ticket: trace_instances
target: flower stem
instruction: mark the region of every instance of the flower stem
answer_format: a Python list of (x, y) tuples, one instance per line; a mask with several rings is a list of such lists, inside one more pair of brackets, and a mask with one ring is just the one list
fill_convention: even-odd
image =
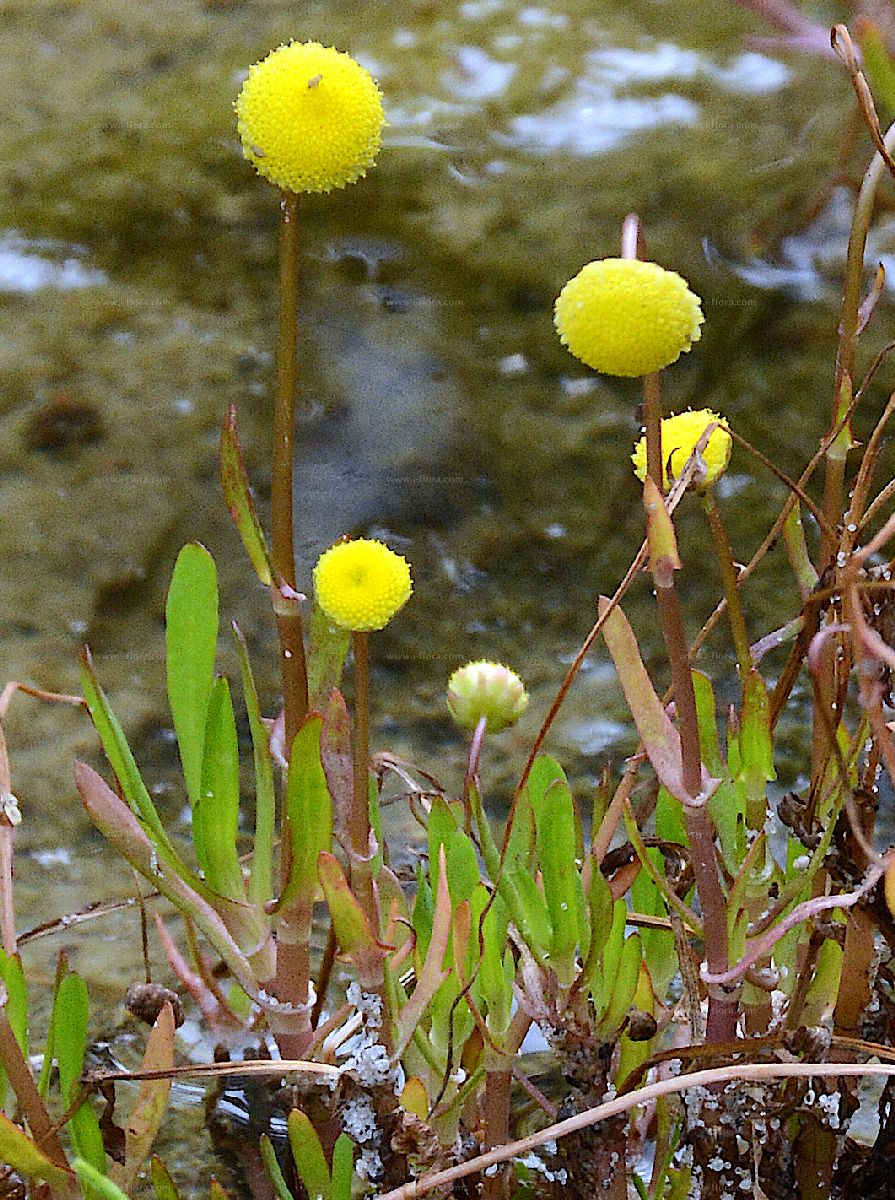
[[(295, 594), (296, 586), (293, 521), (293, 448), (297, 375), (298, 274), (298, 196), (284, 191), (280, 198), (279, 239), (279, 276), (280, 298), (278, 330), (271, 497), (272, 557), (276, 580), (272, 590), (280, 649), (280, 662), (283, 691), (286, 754), (291, 751), (292, 742), (308, 711), (307, 675), (300, 602), (283, 595), (282, 584)], [(281, 929), (277, 942), (276, 967), (273, 991), (279, 1001), (305, 1010), (308, 1003), (310, 966), (307, 944), (292, 939), (291, 930)], [(309, 1013), (299, 1018), (300, 1032), (278, 1036), (279, 1049), (287, 1057), (301, 1057), (310, 1029)], [(285, 812), (281, 819), (281, 881), (284, 888), (291, 872), (291, 833)]]
[[(704, 801), (699, 798), (702, 787), (702, 766), (697, 712), (688, 652), (679, 603), (672, 575), (668, 586), (656, 586), (656, 594), (662, 628), (671, 669), (682, 755), (682, 779), (685, 790), (693, 802), (683, 801), (683, 814), (689, 842), (691, 860), (704, 924), (706, 961), (712, 974), (716, 973), (713, 963), (717, 963), (725, 972), (728, 967), (728, 938), (726, 904), (720, 881), (720, 872), (713, 832)], [(706, 1037), (709, 1042), (734, 1040), (736, 1036), (737, 1003), (717, 994), (710, 993)]]
[[(674, 570), (655, 576), (657, 604), (671, 671), (682, 757), (682, 780), (685, 792), (695, 802), (682, 804), (705, 931), (705, 952), (710, 971), (713, 961), (728, 967), (727, 915), (713, 833), (704, 802), (697, 799), (702, 791), (702, 761), (695, 695), (690, 667), (690, 658), (674, 578)], [(647, 455), (647, 472), (662, 495), (665, 489), (661, 441), (661, 387), (659, 373), (653, 373), (643, 378), (644, 421)], [(733, 1040), (736, 1036), (737, 1004), (716, 995), (710, 995), (706, 1036), (709, 1041)], [(622, 256), (637, 257), (644, 249), (637, 218), (629, 215), (623, 229)]]
[[(486, 1073), (484, 1103), (484, 1148), (487, 1150), (505, 1143), (509, 1140), (509, 1123), (512, 1080), (511, 1059), (499, 1055), (492, 1049), (486, 1056)], [(509, 1193), (509, 1179), (505, 1169), (483, 1177), (483, 1200), (503, 1200)]]
[[(293, 519), (293, 449), (297, 372), (298, 270), (298, 196), (284, 191), (280, 200), (279, 246), (280, 307), (279, 312), (272, 476), (272, 557), (276, 574), (293, 592), (296, 588)], [(297, 604), (290, 604), (277, 613), (285, 714), (285, 741), (288, 748), (308, 711), (307, 677), (301, 615)]]
[(353, 747), (353, 801), (349, 818), (349, 832), (352, 850), (351, 873), (351, 886), (366, 914), (375, 936), (379, 935), (379, 924), (373, 892), (370, 856), (369, 783), (369, 723), (370, 719), (369, 674), (369, 638), (366, 632), (355, 632), (352, 636), (354, 656), (354, 724)]

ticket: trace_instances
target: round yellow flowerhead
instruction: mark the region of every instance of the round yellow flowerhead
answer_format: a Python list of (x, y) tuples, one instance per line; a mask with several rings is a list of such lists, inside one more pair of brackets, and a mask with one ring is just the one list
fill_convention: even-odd
[(682, 277), (653, 263), (631, 259), (609, 258), (588, 263), (562, 290), (555, 304), (554, 323), (564, 345), (580, 360), (597, 371), (616, 376), (635, 377), (655, 372), (671, 364), (700, 337), (700, 326), (704, 319), (698, 299)]
[[(727, 469), (732, 446), (732, 438), (719, 414), (707, 409), (671, 415), (661, 421), (661, 441), (664, 479), (662, 484), (666, 489), (670, 484), (669, 473), (673, 479), (678, 476), (695, 449), (706, 428), (713, 423), (717, 424), (700, 456), (704, 471), (699, 468), (693, 478), (694, 484), (700, 491), (714, 483)], [(646, 475), (647, 462), (645, 437), (641, 437), (631, 456), (636, 476), (643, 482)]]
[(368, 632), (382, 629), (403, 606), (412, 593), (410, 566), (406, 560), (379, 541), (361, 538), (339, 542), (321, 555), (314, 569), (314, 584), (317, 601), (325, 614), (336, 625), (355, 632)]
[(447, 703), (454, 719), (461, 728), (474, 731), (482, 717), (486, 717), (486, 731), (494, 734), (515, 723), (528, 707), (529, 698), (521, 678), (509, 668), (501, 664), (485, 661), (475, 661), (457, 669), (451, 676), (448, 683)]
[(348, 55), (314, 42), (290, 43), (273, 50), (265, 59), (251, 66), (236, 102), (238, 130), (245, 155), (260, 174), (279, 187), (292, 192), (326, 192), (356, 181), (372, 166), (380, 145), (384, 117), (380, 89), (367, 71)]

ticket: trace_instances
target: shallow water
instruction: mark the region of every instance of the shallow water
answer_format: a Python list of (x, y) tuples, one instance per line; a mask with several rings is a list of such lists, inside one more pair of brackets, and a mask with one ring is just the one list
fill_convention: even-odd
[[(684, 274), (706, 303), (703, 341), (665, 376), (666, 407), (715, 406), (785, 469), (796, 474), (827, 422), (848, 191), (831, 187), (851, 93), (839, 66), (751, 44), (759, 26), (737, 8), (711, 0), (656, 0), (597, 6), (577, 0), (347, 3), (174, 2), (13, 0), (3, 4), (0, 149), (10, 185), (0, 199), (0, 632), (5, 676), (77, 691), (77, 649), (85, 639), (168, 821), (183, 833), (183, 800), (163, 697), (163, 596), (178, 547), (202, 539), (219, 561), (224, 619), (238, 618), (252, 645), (268, 711), (276, 704), (274, 638), (266, 604), (225, 516), (216, 480), (216, 434), (227, 402), (237, 402), (248, 467), (265, 510), (275, 308), (275, 196), (238, 155), (231, 105), (246, 65), (283, 39), (315, 37), (351, 50), (379, 77), (390, 122), (378, 167), (350, 191), (303, 203), (301, 386), (297, 518), (304, 579), (318, 551), (347, 530), (385, 536), (414, 563), (415, 599), (374, 645), (376, 744), (423, 761), (449, 784), (459, 782), (463, 747), (447, 720), (442, 697), (448, 671), (469, 657), (503, 658), (523, 673), (533, 697), (528, 717), (487, 751), (485, 773), (498, 804), (593, 614), (597, 592), (613, 590), (641, 538), (640, 498), (627, 461), (636, 432), (636, 385), (592, 376), (562, 349), (550, 325), (558, 288), (590, 258), (617, 252), (621, 219), (633, 208), (643, 217), (652, 257)], [(73, 757), (97, 758), (95, 738), (80, 715), (17, 699), (8, 726), (15, 789), (23, 806), (17, 893), (22, 928), (133, 886), (83, 820), (71, 780)], [(551, 742), (585, 794), (605, 762), (633, 749), (606, 656), (595, 653), (571, 695)], [(112, 1024), (122, 988), (140, 971), (134, 915), (128, 914), (29, 947), (36, 980), (51, 978), (53, 953), (64, 942)], [(739, 559), (749, 558), (784, 495), (737, 450), (722, 495)], [(705, 532), (695, 505), (682, 515), (683, 592), (693, 630), (713, 607), (718, 579), (703, 559)], [(784, 622), (798, 603), (780, 550), (745, 596), (754, 637)], [(646, 585), (637, 584), (627, 607), (663, 677)], [(780, 750), (783, 783), (800, 770), (801, 740), (794, 720)], [(867, 428), (892, 384), (885, 367), (860, 425)], [(893, 254), (895, 230), (882, 223), (873, 256)], [(886, 303), (866, 353), (885, 341)], [(724, 641), (714, 640), (702, 660), (716, 670)], [(847, 160), (855, 176), (869, 153), (864, 142)]]

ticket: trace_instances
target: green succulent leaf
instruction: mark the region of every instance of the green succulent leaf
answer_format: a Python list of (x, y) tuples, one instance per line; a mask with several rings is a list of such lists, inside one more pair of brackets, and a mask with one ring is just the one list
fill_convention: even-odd
[(740, 778), (745, 786), (746, 816), (750, 828), (757, 829), (763, 828), (766, 814), (766, 783), (777, 778), (773, 763), (773, 736), (770, 724), (770, 704), (766, 685), (757, 670), (752, 669), (744, 680), (743, 704), (737, 741), (740, 759)]
[(432, 802), (427, 825), (427, 846), (429, 863), (433, 865), (438, 864), (438, 855), (439, 849), (458, 828), (458, 824), (449, 806), (443, 797), (439, 796)]
[(272, 759), (269, 748), (267, 731), (263, 723), (257, 691), (245, 640), (238, 627), (234, 622), (233, 629), (240, 666), (244, 699), (252, 738), (255, 780), (255, 827), (250, 880), (248, 887), (248, 897), (252, 903), (261, 906), (273, 896), (273, 881), (272, 860), (276, 818), (276, 801)]
[(187, 869), (176, 853), (164, 829), (122, 730), (97, 679), (89, 651), (85, 648), (81, 660), (80, 679), (82, 694), (108, 760), (119, 783), (126, 802), (159, 852), (180, 871), (186, 873)]
[(166, 654), (168, 695), (190, 804), (196, 806), (201, 793), (208, 708), (212, 693), (218, 631), (218, 593), (216, 568), (212, 556), (197, 542), (183, 547), (177, 558), (168, 593), (166, 607)]
[[(5, 998), (2, 1007), (24, 1058), (28, 1060), (28, 1009), (26, 984), (20, 957), (0, 949), (0, 982), (5, 990)], [(2, 1110), (6, 1092), (6, 1076), (0, 1065), (0, 1110)]]
[(627, 920), (627, 907), (624, 900), (620, 899), (614, 902), (611, 930), (603, 952), (602, 970), (595, 973), (592, 988), (594, 1002), (598, 1015), (604, 1012), (610, 1001), (614, 990), (625, 939), (625, 932)]
[(340, 688), (344, 666), (351, 640), (350, 632), (333, 625), (316, 603), (311, 615), (308, 643), (308, 685), (309, 701), (312, 707), (324, 707), (331, 691)]
[(262, 1134), (260, 1141), (260, 1148), (262, 1160), (274, 1190), (277, 1200), (295, 1200), (288, 1187), (278, 1162), (274, 1148), (267, 1134)]
[(540, 958), (550, 953), (553, 940), (553, 928), (547, 902), (534, 877), (519, 867), (507, 874), (508, 893), (503, 893), (519, 930), (535, 957)]
[(166, 1165), (157, 1155), (153, 1155), (150, 1166), (150, 1171), (153, 1188), (157, 1200), (180, 1200), (176, 1187)]
[(573, 982), (575, 971), (575, 955), (578, 942), (578, 902), (576, 856), (578, 845), (576, 833), (576, 816), (573, 798), (564, 777), (554, 779), (539, 802), (532, 801), (536, 819), (538, 855), (543, 879), (545, 897), (553, 932), (550, 945), (550, 962), (561, 984), (568, 986)]
[(602, 1035), (606, 1037), (614, 1036), (624, 1021), (633, 1000), (637, 986), (643, 956), (641, 939), (636, 933), (625, 939), (621, 952), (615, 980), (603, 1018), (600, 1023)]
[[(662, 998), (678, 968), (673, 932), (658, 929), (648, 929), (641, 932), (644, 959), (649, 969), (657, 995)], [(631, 888), (632, 903), (635, 910), (648, 916), (667, 917), (668, 909), (661, 892), (651, 876), (646, 871), (640, 871)], [(647, 854), (656, 867), (657, 872), (663, 872), (662, 853), (656, 848), (649, 848)]]
[(591, 989), (597, 972), (600, 967), (603, 953), (613, 928), (614, 909), (611, 890), (596, 860), (592, 858), (590, 879), (588, 891), (588, 918), (590, 926), (590, 934), (587, 954), (579, 978), (579, 986), (586, 991)]
[(272, 581), (272, 572), (268, 548), (256, 513), (243, 457), (238, 431), (236, 406), (231, 403), (226, 412), (221, 433), (220, 450), (220, 477), (223, 494), (231, 517), (242, 541), (252, 566), (261, 583), (268, 586)]
[(0, 1112), (0, 1161), (26, 1177), (43, 1180), (61, 1191), (67, 1190), (72, 1182), (72, 1176), (67, 1171), (47, 1157), (21, 1128)]
[(560, 764), (552, 756), (542, 753), (537, 756), (530, 772), (528, 783), (528, 789), (531, 805), (537, 822), (541, 817), (548, 791), (555, 783), (560, 782), (567, 784), (567, 778)]
[[(481, 992), (487, 1006), (487, 1016), (489, 1031), (499, 1039), (506, 1033), (512, 1014), (512, 973), (507, 979), (506, 968), (506, 959), (508, 951), (508, 912), (504, 902), (498, 894), (493, 899), (482, 923), (483, 950), (479, 978)], [(487, 903), (486, 888), (480, 886), (484, 895)], [(477, 929), (477, 921), (472, 928)]]
[(480, 879), (480, 869), (472, 841), (462, 830), (456, 829), (444, 842), (447, 870), (447, 879), (451, 899), (454, 905), (470, 899)]
[[(80, 976), (71, 972), (61, 978), (57, 989), (51, 1018), (62, 1099), (66, 1107), (77, 1099), (87, 1042), (89, 1003), (86, 985)], [(70, 1119), (68, 1128), (76, 1154), (104, 1178), (106, 1168), (106, 1156), (98, 1120), (88, 1101), (81, 1105)], [(85, 1181), (92, 1187), (90, 1178)]]
[(234, 900), (243, 900), (245, 895), (242, 871), (237, 848), (239, 805), (239, 758), (236, 725), (228, 681), (219, 676), (214, 682), (208, 704), (200, 792), (194, 802), (192, 824), (193, 837), (197, 858), (210, 887), (220, 894)]
[(434, 898), (429, 880), (421, 864), (416, 871), (417, 884), (412, 917), (413, 928), (416, 936), (414, 952), (414, 961), (419, 969), (426, 956), (431, 938), (434, 919)]
[(311, 1121), (303, 1111), (293, 1108), (287, 1119), (287, 1129), (290, 1146), (298, 1174), (310, 1200), (331, 1200), (331, 1177), (319, 1137)]
[(285, 804), (290, 826), (292, 857), (289, 880), (279, 906), (298, 898), (308, 907), (319, 894), (318, 862), (321, 852), (331, 851), (333, 827), (331, 799), (321, 759), (321, 736), (323, 720), (319, 713), (311, 712), (293, 739), (287, 778)]
[(354, 1171), (354, 1143), (348, 1135), (341, 1133), (337, 1139), (333, 1151), (331, 1181), (331, 1200), (351, 1200), (351, 1190)]

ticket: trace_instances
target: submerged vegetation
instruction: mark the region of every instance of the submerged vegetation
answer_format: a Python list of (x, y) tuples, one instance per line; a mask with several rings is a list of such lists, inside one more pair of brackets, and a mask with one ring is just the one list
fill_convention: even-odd
[[(214, 1063), (176, 1062), (182, 997), (148, 978), (129, 992), (128, 1006), (151, 1026), (140, 1071), (113, 1070), (88, 1060), (88, 989), (60, 955), (48, 1030), (36, 1041), (18, 941), (13, 886), (15, 831), (21, 819), (1, 727), (0, 741), (0, 1194), (121, 1199), (152, 1187), (158, 1200), (178, 1198), (168, 1167), (152, 1151), (177, 1076), (252, 1079), (257, 1112), (246, 1138), (257, 1200), (346, 1200), (368, 1194), (398, 1200), (420, 1195), (612, 1198), (818, 1200), (889, 1195), (895, 1055), (895, 852), (882, 845), (874, 826), (882, 776), (895, 777), (895, 742), (888, 712), (893, 667), (891, 595), (892, 485), (876, 478), (895, 397), (882, 404), (877, 379), (889, 349), (865, 365), (860, 340), (885, 295), (883, 266), (865, 280), (865, 250), (878, 190), (894, 167), (895, 127), (884, 135), (849, 31), (837, 25), (831, 42), (851, 78), (872, 155), (853, 207), (828, 432), (793, 480), (712, 408), (664, 415), (660, 373), (701, 340), (701, 302), (678, 274), (649, 261), (642, 222), (630, 213), (620, 229), (621, 255), (588, 263), (557, 297), (554, 322), (564, 344), (592, 370), (642, 379), (643, 436), (630, 456), (642, 488), (645, 535), (614, 595), (596, 598), (596, 619), (567, 670), (519, 772), (502, 831), (488, 805), (488, 747), (530, 707), (523, 679), (507, 664), (473, 660), (443, 681), (446, 707), (467, 738), (466, 771), (453, 784), (370, 744), (372, 639), (414, 601), (410, 563), (378, 538), (344, 538), (323, 553), (308, 580), (296, 570), (293, 460), (298, 374), (300, 195), (354, 184), (374, 165), (383, 118), (379, 87), (349, 56), (316, 43), (283, 45), (251, 70), (235, 107), (245, 156), (279, 191), (280, 285), (269, 542), (257, 514), (233, 405), (222, 416), (219, 482), (256, 580), (268, 590), (279, 649), (282, 707), (265, 715), (247, 638), (231, 624), (241, 701), (218, 669), (220, 621), (217, 565), (196, 541), (179, 551), (166, 600), (167, 693), (191, 816), (191, 852), (167, 829), (85, 646), (78, 697), (11, 683), (1, 695), (0, 719), (18, 693), (86, 709), (107, 758), (106, 776), (78, 761), (76, 785), (92, 823), (142, 881), (139, 902), (184, 996), (220, 1044)], [(590, 795), (579, 793), (548, 748), (553, 723), (587, 656), (603, 648), (613, 664), (640, 746), (616, 774), (607, 764)], [(735, 449), (785, 485), (788, 497), (758, 551), (742, 566), (729, 536), (721, 481)], [(695, 639), (687, 633), (677, 582), (704, 569), (679, 554), (676, 518), (681, 505), (701, 510), (703, 555), (714, 559), (724, 594)], [(740, 593), (782, 540), (802, 604), (772, 629), (750, 629)], [(777, 725), (803, 681), (813, 698), (804, 718), (804, 785), (775, 802)], [(672, 687), (661, 697), (624, 609), (630, 591), (651, 586)], [(394, 789), (419, 826), (425, 849), (412, 872), (399, 868), (380, 809)], [(851, 1135), (864, 1081), (877, 1079), (878, 1122), (871, 1145)], [(884, 93), (895, 78), (883, 41), (864, 23), (867, 64)], [(242, 709), (251, 734), (254, 803), (248, 804), (236, 724)], [(721, 621), (730, 647), (708, 674), (698, 652)], [(852, 425), (857, 411), (873, 413), (871, 436), (859, 445)], [(128, 1080), (140, 1082), (126, 1119), (119, 1114)], [(732, 663), (737, 692), (719, 699)]]

